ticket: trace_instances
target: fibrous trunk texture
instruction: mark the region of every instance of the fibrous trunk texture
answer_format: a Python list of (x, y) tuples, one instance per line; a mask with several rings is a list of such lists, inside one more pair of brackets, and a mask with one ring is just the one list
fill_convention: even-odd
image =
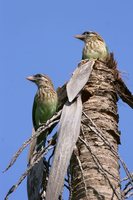
[[(82, 130), (80, 135), (81, 139), (79, 139), (77, 143), (78, 151), (78, 155), (76, 152), (73, 156), (71, 160), (72, 191), (71, 198), (73, 200), (112, 200), (121, 199), (120, 188), (119, 165), (118, 161), (118, 157), (113, 153), (112, 149), (113, 149), (117, 152), (118, 151), (119, 137), (118, 125), (117, 102), (118, 100), (114, 85), (115, 80), (118, 75), (116, 67), (116, 63), (112, 60), (111, 60), (106, 63), (96, 61), (90, 78), (82, 93), (83, 103), (83, 112), (85, 113), (82, 117)], [(102, 134), (104, 138), (103, 140), (97, 135)], [(81, 140), (83, 139), (85, 143)]]

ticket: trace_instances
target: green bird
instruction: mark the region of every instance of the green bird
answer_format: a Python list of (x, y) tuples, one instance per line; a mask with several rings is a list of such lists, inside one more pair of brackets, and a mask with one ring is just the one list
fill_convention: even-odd
[[(32, 116), (33, 124), (35, 131), (44, 123), (54, 115), (57, 109), (58, 99), (57, 94), (52, 83), (52, 82), (49, 77), (43, 74), (38, 74), (31, 76), (27, 77), (27, 79), (33, 82), (37, 85), (38, 89), (34, 98), (34, 100), (32, 112)], [(44, 132), (46, 133), (40, 135), (37, 139), (37, 151), (40, 150), (41, 147), (44, 146), (45, 142), (48, 132)]]
[(75, 38), (79, 39), (83, 41), (84, 41), (85, 45), (83, 49), (82, 56), (83, 61), (85, 59), (98, 59), (104, 61), (105, 61), (109, 53), (107, 48), (106, 44), (99, 34), (98, 34), (95, 32), (88, 31), (84, 32), (85, 33), (79, 35), (75, 35)]

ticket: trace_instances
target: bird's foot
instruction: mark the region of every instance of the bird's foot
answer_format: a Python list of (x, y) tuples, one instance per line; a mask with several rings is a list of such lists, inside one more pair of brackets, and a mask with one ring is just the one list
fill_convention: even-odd
[(57, 136), (57, 131), (49, 141), (48, 139), (48, 144), (54, 146), (56, 144)]
[(90, 60), (88, 59), (84, 59), (82, 60), (78, 63), (78, 67), (79, 67), (84, 64), (88, 62)]

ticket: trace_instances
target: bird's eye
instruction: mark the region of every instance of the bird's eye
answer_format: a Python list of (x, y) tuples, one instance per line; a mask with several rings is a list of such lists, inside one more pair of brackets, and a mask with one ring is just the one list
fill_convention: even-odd
[(41, 78), (41, 74), (36, 74), (35, 77), (37, 78)]
[(91, 32), (87, 32), (87, 31), (82, 34), (83, 35), (87, 35)]

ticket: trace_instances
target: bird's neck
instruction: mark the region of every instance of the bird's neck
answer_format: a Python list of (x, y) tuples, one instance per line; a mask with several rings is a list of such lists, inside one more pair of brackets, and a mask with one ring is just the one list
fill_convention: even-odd
[(38, 87), (37, 95), (38, 93), (38, 95), (42, 94), (47, 95), (49, 93), (53, 92), (55, 90), (51, 87), (45, 86), (42, 86)]
[(52, 88), (52, 87), (47, 85), (47, 86), (42, 84), (41, 86), (41, 83), (38, 87), (38, 90), (43, 91), (48, 91), (54, 88)]
[(102, 36), (96, 35), (95, 36), (86, 38), (86, 42), (90, 41), (94, 41), (92, 42), (97, 41), (98, 41), (98, 40), (104, 43), (104, 40), (100, 37)]
[(95, 37), (87, 38), (87, 40), (85, 42), (85, 48), (89, 48), (97, 50), (95, 49), (97, 48), (105, 48), (106, 46), (105, 42), (104, 41), (99, 35), (99, 37), (93, 36)]
[(96, 37), (91, 38), (93, 37), (89, 38), (87, 39), (89, 40), (85, 41), (85, 45), (83, 50), (82, 59), (96, 59), (105, 60), (107, 56), (108, 53), (105, 42), (103, 40)]
[(39, 102), (44, 101), (44, 99), (46, 99), (48, 95), (49, 91), (49, 89), (44, 87), (38, 87), (38, 89), (36, 95), (36, 100), (37, 98)]
[(53, 95), (55, 96), (56, 93), (53, 88), (49, 87), (39, 87), (36, 94), (36, 97), (35, 97), (38, 102), (43, 102), (49, 100), (50, 100)]

